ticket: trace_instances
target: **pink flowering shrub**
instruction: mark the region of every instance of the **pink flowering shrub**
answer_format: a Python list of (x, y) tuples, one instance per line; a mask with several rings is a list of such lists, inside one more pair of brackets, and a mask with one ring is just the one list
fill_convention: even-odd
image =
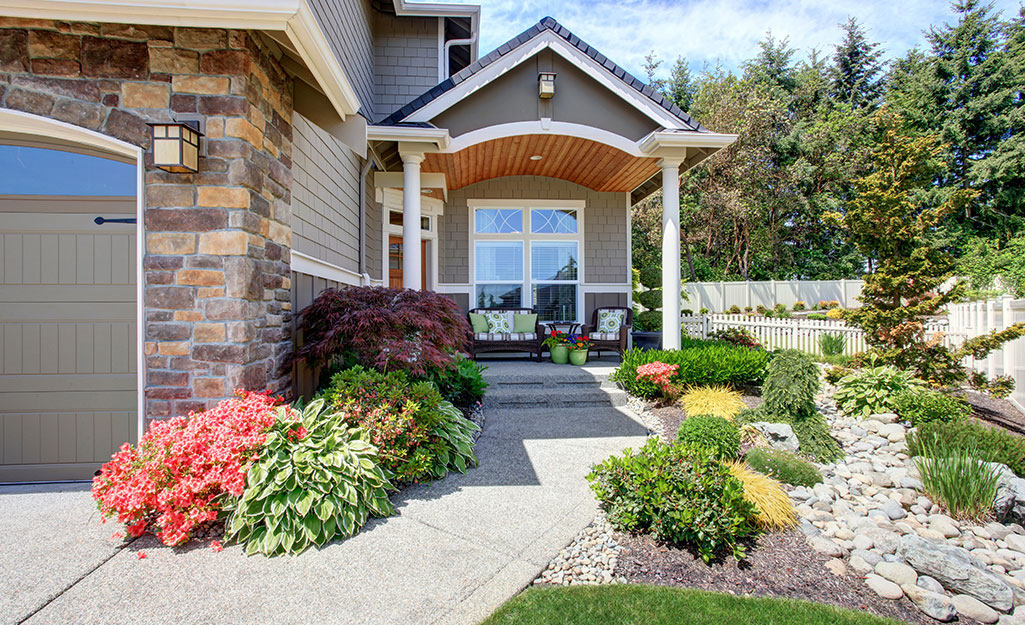
[(658, 361), (646, 364), (637, 367), (636, 381), (644, 380), (649, 381), (661, 388), (664, 394), (670, 397), (677, 394), (674, 390), (671, 380), (676, 374), (679, 367), (677, 364), (669, 364)]
[[(246, 485), (246, 472), (255, 461), (276, 418), (275, 409), (281, 401), (266, 393), (242, 392), (235, 398), (224, 400), (211, 410), (155, 423), (136, 447), (124, 444), (93, 480), (92, 493), (104, 517), (116, 517), (134, 537), (150, 531), (168, 545), (182, 544), (190, 538), (191, 531), (199, 525), (216, 519), (225, 496), (240, 497)], [(301, 439), (305, 436), (305, 428), (299, 427), (289, 436)], [(283, 408), (292, 416), (292, 408)]]

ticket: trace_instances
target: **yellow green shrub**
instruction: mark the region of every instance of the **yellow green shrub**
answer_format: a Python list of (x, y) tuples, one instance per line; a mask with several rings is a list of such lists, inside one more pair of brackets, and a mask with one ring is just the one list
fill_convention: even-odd
[(716, 385), (712, 386), (694, 387), (685, 392), (680, 400), (683, 407), (688, 415), (714, 415), (733, 421), (739, 412), (746, 408), (740, 393), (724, 385)]
[(779, 481), (755, 471), (742, 462), (736, 461), (727, 464), (730, 473), (743, 485), (745, 498), (756, 506), (758, 511), (754, 520), (762, 527), (769, 529), (784, 529), (796, 525), (796, 512), (787, 494)]

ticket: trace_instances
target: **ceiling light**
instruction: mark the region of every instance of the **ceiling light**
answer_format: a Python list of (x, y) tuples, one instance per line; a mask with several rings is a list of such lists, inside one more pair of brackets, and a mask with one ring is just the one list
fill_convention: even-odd
[(543, 157), (540, 155), (533, 155), (529, 157), (529, 160), (534, 161), (538, 161), (542, 160)]

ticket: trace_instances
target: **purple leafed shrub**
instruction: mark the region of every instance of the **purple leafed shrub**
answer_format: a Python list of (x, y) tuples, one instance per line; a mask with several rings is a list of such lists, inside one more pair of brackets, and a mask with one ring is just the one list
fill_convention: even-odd
[(434, 292), (377, 287), (353, 287), (325, 291), (300, 313), (298, 325), (302, 333), (302, 346), (296, 349), (292, 359), (312, 367), (325, 367), (342, 358), (343, 354), (352, 354), (360, 364), (383, 371), (402, 370), (414, 376), (422, 376), (431, 368), (446, 369), (453, 366), (453, 353), (465, 350), (471, 329), (463, 313), (453, 299)]

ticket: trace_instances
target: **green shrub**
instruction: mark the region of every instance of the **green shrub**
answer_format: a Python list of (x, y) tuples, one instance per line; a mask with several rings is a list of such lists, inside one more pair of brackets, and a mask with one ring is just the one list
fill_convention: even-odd
[(831, 356), (840, 355), (844, 353), (846, 345), (846, 338), (843, 334), (837, 333), (823, 333), (819, 338), (818, 342), (820, 349), (825, 356)]
[(488, 386), (482, 374), (486, 367), (477, 363), (470, 358), (460, 355), (455, 359), (455, 367), (446, 369), (432, 368), (428, 373), (425, 379), (433, 384), (439, 391), (444, 399), (461, 408), (467, 408), (479, 402), (483, 397)]
[(662, 289), (658, 288), (649, 290), (636, 292), (634, 298), (635, 302), (639, 303), (647, 309), (652, 310), (660, 309), (662, 305)]
[(746, 306), (744, 307), (744, 311), (745, 313), (749, 313), (753, 310), (751, 306)]
[(737, 305), (734, 305), (730, 306), (727, 312), (730, 314), (740, 314), (741, 310), (739, 306)]
[[(830, 365), (834, 365), (836, 367), (848, 367), (854, 362), (855, 357), (844, 354), (836, 354), (834, 355), (825, 355), (819, 358), (820, 361)], [(840, 380), (837, 376), (836, 380)]]
[(697, 415), (686, 418), (681, 424), (677, 433), (677, 440), (681, 443), (705, 450), (715, 458), (721, 460), (733, 460), (738, 456), (740, 447), (741, 437), (739, 429), (736, 424), (725, 418), (713, 415)]
[(403, 372), (398, 371), (385, 374), (358, 366), (334, 375), (330, 386), (317, 395), (325, 399), (330, 409), (340, 411), (347, 424), (366, 428), (372, 442), (378, 449), (381, 463), (399, 482), (441, 478), (450, 470), (462, 471), (476, 464), (473, 448), (473, 434), (478, 428), (449, 402), (443, 400), (438, 390), (429, 382), (410, 383)]
[(812, 320), (826, 320), (829, 318), (825, 314), (819, 313), (809, 313), (805, 318)]
[(773, 308), (774, 312), (778, 313), (782, 313), (787, 311), (787, 308), (785, 304), (781, 303), (777, 303)]
[(912, 426), (917, 426), (936, 421), (945, 422), (960, 421), (971, 415), (971, 406), (962, 399), (941, 391), (921, 388), (922, 389), (909, 389), (898, 393), (893, 403), (894, 411), (903, 419), (911, 422)]
[(831, 437), (828, 423), (820, 413), (809, 417), (793, 421), (791, 425), (800, 443), (800, 449), (802, 453), (822, 463), (828, 463), (842, 458), (844, 454), (842, 449), (835, 439)]
[(799, 419), (815, 414), (815, 395), (820, 390), (819, 369), (809, 356), (797, 350), (790, 349), (778, 352), (767, 365), (763, 390), (764, 406), (767, 411), (778, 416)]
[(949, 452), (931, 436), (919, 440), (919, 448), (922, 453), (916, 460), (925, 493), (944, 507), (955, 518), (982, 522), (991, 512), (998, 485), (999, 473), (996, 467), (978, 459), (975, 449), (968, 447)]
[(682, 309), (681, 311), (681, 315), (684, 316), (692, 316), (693, 314), (693, 310), (691, 309)]
[(816, 467), (796, 454), (781, 450), (755, 448), (748, 451), (743, 459), (754, 469), (787, 484), (810, 487), (823, 481), (823, 477)]
[(794, 303), (793, 308), (794, 311), (802, 311), (806, 309), (806, 303), (803, 301), (799, 300)]
[(765, 314), (768, 310), (764, 305), (758, 304), (755, 309), (757, 313), (761, 314)]
[(684, 337), (680, 350), (643, 350), (632, 349), (625, 352), (620, 366), (613, 375), (613, 379), (619, 382), (632, 394), (646, 398), (656, 398), (661, 396), (661, 389), (649, 381), (636, 379), (638, 366), (658, 361), (679, 366), (672, 382), (679, 386), (723, 384), (738, 386), (759, 382), (762, 378), (765, 365), (769, 357), (767, 352), (713, 341), (701, 341)]
[(844, 377), (837, 382), (838, 389), (834, 396), (836, 403), (844, 413), (850, 416), (866, 417), (873, 414), (893, 412), (896, 398), (900, 392), (920, 386), (921, 382), (912, 377), (910, 373), (899, 370), (891, 366), (865, 367)]
[(301, 552), (312, 546), (321, 546), (331, 540), (355, 535), (371, 516), (388, 516), (395, 512), (385, 490), (391, 487), (378, 461), (377, 450), (368, 442), (365, 430), (348, 427), (341, 413), (325, 409), (324, 400), (316, 399), (303, 410), (299, 421), (279, 420), (268, 435), (259, 459), (247, 472), (245, 489), (240, 499), (228, 498), (224, 508), (227, 512), (226, 537), (243, 545), (247, 555), (258, 553), (269, 555)]
[(706, 454), (680, 444), (666, 445), (651, 438), (636, 454), (628, 448), (622, 456), (614, 456), (594, 467), (587, 477), (610, 523), (619, 530), (633, 532), (651, 531), (657, 538), (673, 543), (693, 546), (704, 561), (708, 562), (724, 552), (740, 560), (745, 554), (740, 540), (757, 532), (753, 520), (757, 508), (745, 499), (742, 484), (731, 475), (727, 467)]
[(657, 332), (662, 330), (662, 310), (646, 310), (637, 312), (634, 317), (635, 321), (634, 326), (637, 331)]
[(699, 311), (699, 312), (701, 315), (705, 315), (709, 314), (710, 310), (706, 307), (702, 307)]
[(649, 289), (657, 289), (662, 287), (662, 268), (659, 266), (649, 266), (639, 270), (638, 275), (641, 285)]
[(924, 454), (928, 445), (931, 452), (940, 455), (952, 455), (964, 451), (972, 451), (978, 459), (1007, 465), (1017, 476), (1025, 476), (1025, 438), (1001, 429), (993, 428), (971, 420), (961, 420), (950, 422), (936, 421), (925, 423), (909, 433), (907, 440), (908, 454), (912, 456), (919, 456)]

